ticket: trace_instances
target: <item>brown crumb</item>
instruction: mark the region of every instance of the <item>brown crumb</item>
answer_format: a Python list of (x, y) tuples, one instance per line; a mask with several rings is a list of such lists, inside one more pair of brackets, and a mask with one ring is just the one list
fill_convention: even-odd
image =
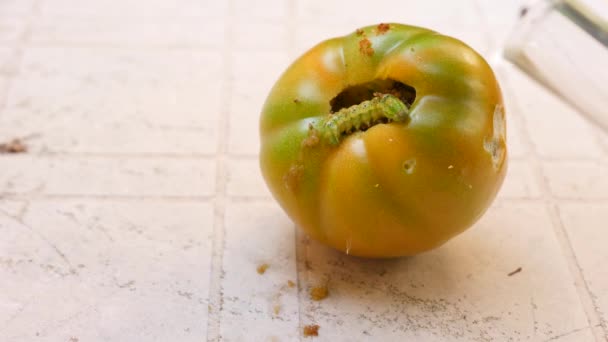
[(385, 23), (380, 23), (377, 27), (377, 31), (378, 35), (381, 35), (385, 33), (390, 29), (390, 25)]
[(308, 325), (304, 326), (303, 330), (303, 334), (305, 338), (306, 337), (318, 336), (318, 333), (320, 326), (315, 324), (313, 325)]
[(360, 41), (359, 42), (359, 48), (360, 52), (369, 56), (372, 56), (374, 53), (374, 49), (372, 48), (372, 44), (370, 40), (366, 38), (365, 38)]
[(360, 36), (364, 34), (364, 30), (360, 28), (356, 30), (356, 35)]
[(301, 102), (298, 98), (294, 98), (293, 101), (294, 103), (299, 104)]
[(297, 192), (299, 188), (299, 184), (304, 172), (304, 166), (300, 164), (296, 164), (291, 166), (283, 178), (283, 181), (286, 187), (293, 192)]
[(528, 12), (528, 8), (526, 7), (522, 7), (519, 12), (519, 16), (522, 17), (524, 17)]
[(307, 147), (312, 147), (316, 146), (319, 142), (319, 139), (317, 135), (310, 135), (302, 141), (302, 146)]
[(275, 315), (279, 315), (279, 314), (281, 310), (281, 305), (277, 304), (278, 305), (274, 305), (273, 310), (273, 311)]
[(78, 342), (79, 340), (79, 338), (75, 337), (70, 337), (69, 342)]
[(320, 286), (312, 287), (310, 291), (310, 296), (312, 300), (316, 301), (320, 301), (324, 299), (328, 296), (329, 292), (327, 286), (328, 285), (324, 285)]
[(312, 124), (309, 124), (309, 128), (308, 135), (302, 142), (302, 146), (305, 147), (312, 147), (316, 146), (319, 142), (318, 131), (314, 128)]
[(21, 139), (17, 138), (15, 138), (10, 141), (9, 142), (0, 144), (0, 153), (12, 153), (10, 154), (22, 153), (27, 152), (27, 146), (23, 143)]
[(259, 265), (256, 270), (257, 270), (257, 273), (261, 275), (264, 274), (269, 267), (269, 265), (265, 263), (260, 265)]
[(522, 271), (522, 267), (519, 267), (513, 271), (509, 273), (508, 274), (509, 277), (514, 275)]
[(294, 288), (295, 287), (295, 283), (291, 280), (289, 280), (288, 279), (287, 284), (290, 288)]

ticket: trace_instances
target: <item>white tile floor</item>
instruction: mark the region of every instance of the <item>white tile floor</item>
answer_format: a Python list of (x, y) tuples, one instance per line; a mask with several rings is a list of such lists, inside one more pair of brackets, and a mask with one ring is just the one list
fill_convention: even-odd
[[(302, 327), (308, 324), (319, 324), (319, 341), (605, 341), (608, 337), (608, 180), (608, 135), (591, 126), (581, 116), (497, 56), (501, 44), (516, 19), (520, 1), (476, 0), (454, 1), (393, 0), (366, 2), (312, 0), (218, 1), (171, 0), (5, 0), (0, 2), (0, 141), (27, 136), (28, 154), (0, 156), (0, 341), (303, 341)], [(484, 54), (495, 66), (507, 103), (511, 160), (508, 177), (497, 201), (477, 225), (443, 247), (417, 257), (380, 261), (351, 258), (319, 245), (299, 233), (271, 197), (260, 176), (257, 162), (259, 110), (270, 87), (289, 61), (320, 40), (350, 32), (358, 26), (393, 21), (426, 26), (461, 38)], [(328, 283), (329, 297), (319, 302), (309, 299), (309, 288)], [(270, 266), (262, 276), (255, 269), (264, 262)], [(507, 275), (521, 266), (521, 273)]]

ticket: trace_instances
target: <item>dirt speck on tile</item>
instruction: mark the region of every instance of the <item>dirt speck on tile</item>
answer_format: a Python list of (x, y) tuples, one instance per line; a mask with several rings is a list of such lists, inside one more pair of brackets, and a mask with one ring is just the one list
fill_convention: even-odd
[(5, 143), (0, 143), (0, 154), (4, 153), (11, 154), (23, 153), (27, 152), (27, 146), (22, 140), (18, 138), (15, 138), (10, 141)]
[(258, 265), (257, 269), (257, 273), (261, 275), (265, 273), (269, 267), (270, 266), (266, 263), (264, 263), (259, 265)]
[(320, 326), (315, 324), (313, 325), (308, 325), (304, 326), (303, 331), (303, 336), (305, 337), (309, 337), (318, 336), (318, 333)]
[(519, 267), (513, 271), (509, 273), (508, 274), (509, 277), (514, 275), (522, 271), (522, 267)]
[(273, 311), (275, 315), (279, 315), (280, 312), (282, 308), (280, 304), (277, 304), (273, 306)]
[(322, 285), (320, 286), (316, 286), (311, 288), (310, 293), (310, 298), (315, 301), (320, 301), (324, 299), (329, 295), (329, 291), (327, 285)]

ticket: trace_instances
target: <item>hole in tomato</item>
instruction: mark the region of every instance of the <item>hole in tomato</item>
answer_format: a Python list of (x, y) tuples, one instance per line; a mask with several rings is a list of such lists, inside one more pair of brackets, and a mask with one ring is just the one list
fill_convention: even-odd
[[(374, 125), (397, 122), (406, 124), (409, 120), (410, 108), (416, 97), (415, 88), (391, 79), (385, 80), (378, 80), (346, 88), (330, 101), (331, 111), (322, 119), (314, 124), (309, 132), (309, 137), (318, 135), (331, 145), (338, 145), (344, 136), (357, 132), (365, 131)], [(308, 137), (303, 146), (315, 146), (316, 144), (309, 144)]]
[(412, 174), (416, 165), (416, 160), (412, 158), (403, 162), (402, 166), (404, 171), (408, 174)]
[(339, 111), (341, 109), (353, 106), (374, 98), (374, 94), (390, 94), (396, 97), (409, 107), (414, 101), (416, 96), (416, 92), (414, 88), (401, 82), (390, 79), (383, 80), (376, 80), (361, 84), (348, 87), (341, 92), (330, 101), (331, 109), (332, 113)]

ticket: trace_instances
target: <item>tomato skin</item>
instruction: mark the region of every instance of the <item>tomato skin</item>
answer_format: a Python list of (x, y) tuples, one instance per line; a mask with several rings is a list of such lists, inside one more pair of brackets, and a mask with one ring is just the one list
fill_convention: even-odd
[[(413, 255), (437, 247), (471, 226), (488, 208), (501, 186), (507, 170), (504, 106), (500, 89), (492, 70), (481, 56), (459, 40), (422, 28), (398, 24), (382, 24), (363, 28), (349, 35), (321, 42), (295, 61), (276, 82), (263, 107), (260, 122), (260, 164), (263, 176), (274, 197), (294, 222), (314, 239), (348, 254), (377, 258)], [(336, 146), (328, 143), (313, 132), (330, 115), (332, 99), (349, 87), (387, 79), (398, 81), (415, 89), (415, 99), (409, 108), (408, 121), (375, 124), (364, 131), (347, 132)]]

